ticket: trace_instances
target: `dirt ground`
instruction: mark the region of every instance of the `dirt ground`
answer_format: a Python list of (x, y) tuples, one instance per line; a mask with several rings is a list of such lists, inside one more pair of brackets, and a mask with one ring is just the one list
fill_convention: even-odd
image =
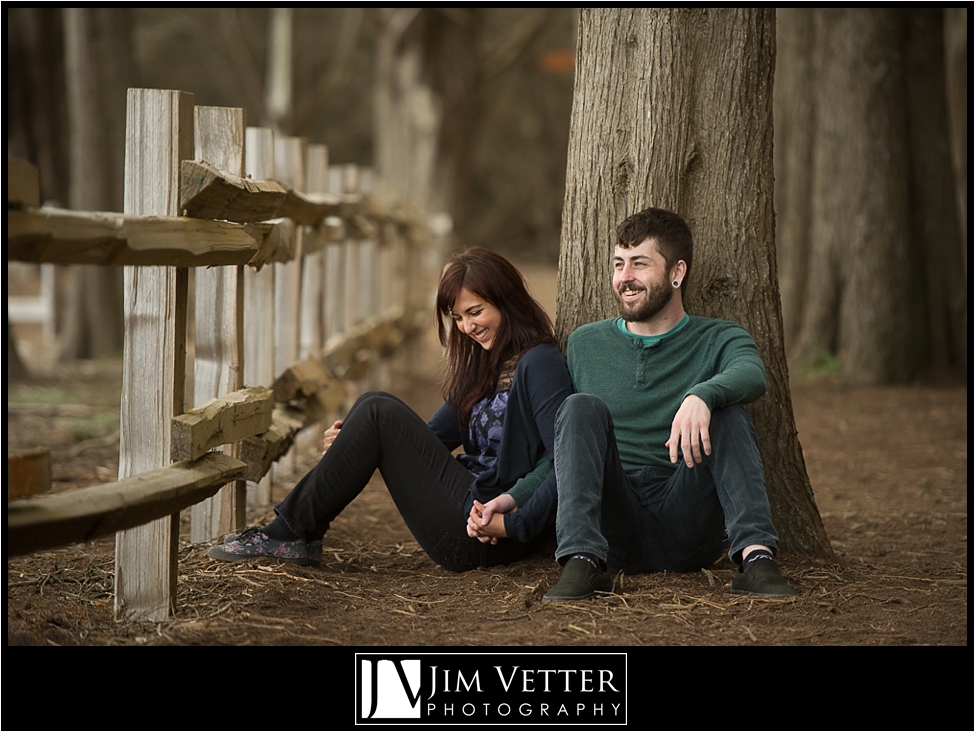
[[(377, 477), (337, 521), (325, 540), (324, 560), (318, 568), (283, 565), (266, 560), (227, 564), (206, 558), (207, 545), (190, 545), (185, 515), (180, 545), (177, 608), (174, 618), (160, 623), (116, 621), (113, 614), (114, 537), (7, 559), (7, 645), (136, 646), (140, 645), (531, 646), (966, 646), (968, 642), (968, 392), (965, 384), (927, 383), (899, 387), (852, 388), (827, 375), (794, 379), (793, 398), (799, 435), (818, 505), (837, 557), (833, 562), (787, 553), (780, 558), (783, 571), (799, 592), (797, 600), (772, 601), (733, 597), (729, 591), (733, 568), (725, 560), (699, 573), (619, 577), (616, 595), (579, 603), (543, 605), (540, 598), (560, 576), (551, 556), (457, 575), (437, 567), (415, 544)], [(121, 367), (117, 361), (53, 366), (26, 333), (22, 351), (36, 373), (28, 382), (8, 384), (7, 450), (38, 446), (52, 447), (55, 491), (114, 481), (118, 464), (117, 422)], [(396, 369), (391, 386), (425, 416), (439, 404), (435, 367), (440, 352), (431, 335), (415, 358), (420, 376)], [(528, 268), (529, 279), (544, 304), (554, 302), (554, 274)], [(317, 461), (313, 439), (297, 455), (297, 476)], [(268, 507), (249, 509), (248, 524), (262, 524), (272, 514)], [(275, 482), (275, 498), (283, 497), (293, 480)]]

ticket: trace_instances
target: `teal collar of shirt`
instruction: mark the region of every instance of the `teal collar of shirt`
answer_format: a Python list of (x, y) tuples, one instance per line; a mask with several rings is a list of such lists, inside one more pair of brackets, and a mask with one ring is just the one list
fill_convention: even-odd
[(689, 315), (685, 313), (682, 319), (670, 330), (662, 334), (651, 336), (644, 336), (633, 333), (627, 330), (625, 322), (622, 317), (617, 318), (617, 325), (621, 333), (636, 340), (642, 341), (643, 347), (649, 347), (676, 333), (686, 326), (689, 321)]

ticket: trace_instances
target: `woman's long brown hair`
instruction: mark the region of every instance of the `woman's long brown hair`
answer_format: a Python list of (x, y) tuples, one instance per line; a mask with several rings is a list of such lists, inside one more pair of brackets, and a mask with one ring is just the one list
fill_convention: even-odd
[[(519, 356), (536, 345), (555, 342), (553, 325), (545, 311), (529, 293), (523, 277), (519, 270), (499, 254), (481, 247), (471, 247), (448, 258), (442, 272), (437, 294), (436, 307), (439, 340), (447, 350), (443, 384), (444, 397), (457, 412), (464, 425), (468, 424), (473, 406), (493, 391), (502, 365), (513, 356)], [(467, 335), (461, 332), (453, 321), (451, 310), (461, 290), (465, 289), (497, 307), (501, 314), (501, 323), (490, 350), (486, 350)]]

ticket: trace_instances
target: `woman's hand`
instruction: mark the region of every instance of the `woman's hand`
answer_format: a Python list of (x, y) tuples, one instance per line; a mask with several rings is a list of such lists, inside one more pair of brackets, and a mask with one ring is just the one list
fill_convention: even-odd
[(517, 505), (514, 498), (509, 493), (504, 493), (484, 504), (475, 500), (468, 519), (467, 530), (470, 538), (476, 538), (483, 543), (497, 544), (498, 539), (507, 537), (504, 525), (504, 515), (517, 510)]
[(337, 436), (342, 426), (342, 421), (335, 421), (332, 426), (324, 431), (323, 450), (323, 455), (326, 453)]

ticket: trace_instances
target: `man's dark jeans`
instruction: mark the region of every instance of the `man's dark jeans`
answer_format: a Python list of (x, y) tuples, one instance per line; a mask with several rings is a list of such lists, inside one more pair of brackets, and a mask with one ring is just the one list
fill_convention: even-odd
[(778, 537), (772, 524), (757, 441), (749, 416), (737, 405), (713, 411), (709, 428), (712, 452), (691, 469), (682, 461), (673, 469), (649, 467), (625, 471), (619, 457), (612, 418), (604, 401), (592, 395), (576, 394), (565, 400), (556, 419), (556, 465), (559, 500), (556, 525), (558, 544), (556, 556), (561, 563), (575, 553), (590, 553), (605, 560), (610, 570), (635, 574), (660, 571), (691, 571), (706, 567), (718, 558), (725, 543), (730, 542), (729, 558), (738, 564), (742, 549), (755, 543), (777, 549)]

